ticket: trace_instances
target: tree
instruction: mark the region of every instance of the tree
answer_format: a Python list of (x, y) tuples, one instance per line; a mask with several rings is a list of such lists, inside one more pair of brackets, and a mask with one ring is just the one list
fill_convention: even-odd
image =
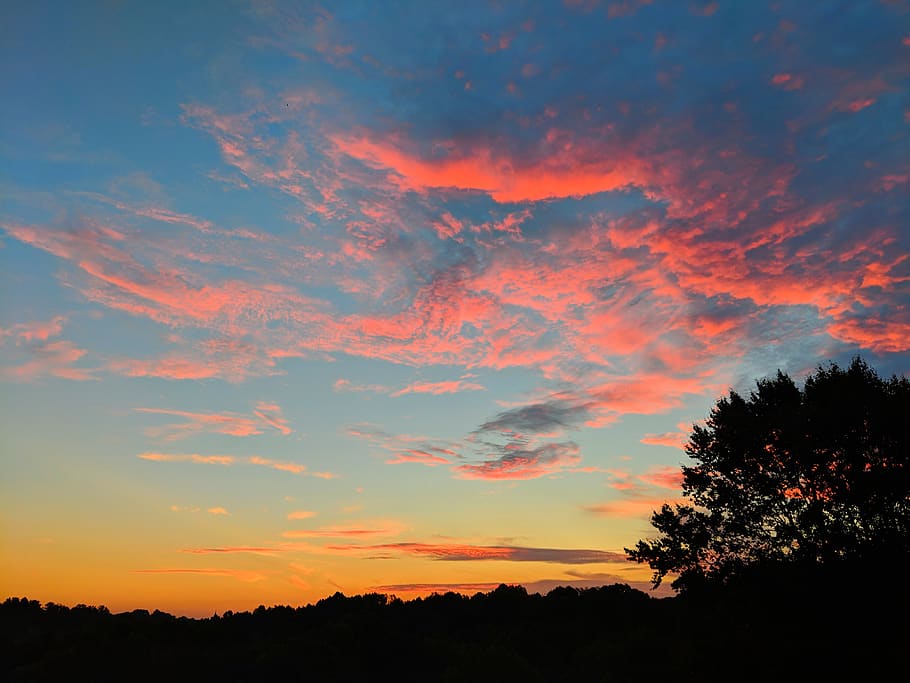
[(683, 592), (702, 584), (722, 584), (760, 567), (813, 566), (845, 560), (863, 560), (910, 553), (910, 380), (895, 376), (886, 381), (858, 357), (845, 370), (835, 364), (817, 369), (800, 390), (788, 375), (778, 371), (776, 377), (760, 380), (747, 399), (732, 390), (715, 404), (703, 428), (695, 424), (685, 451), (697, 464), (683, 468), (685, 504), (664, 505), (652, 515), (651, 524), (662, 534), (655, 540), (640, 540), (634, 549), (625, 548), (630, 560), (650, 564), (655, 588), (670, 573), (678, 575), (671, 585)]

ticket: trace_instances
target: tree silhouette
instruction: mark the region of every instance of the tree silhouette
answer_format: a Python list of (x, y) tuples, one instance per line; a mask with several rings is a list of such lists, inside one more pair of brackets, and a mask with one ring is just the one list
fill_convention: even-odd
[(910, 552), (910, 381), (896, 376), (886, 381), (858, 357), (844, 370), (835, 364), (819, 369), (799, 389), (789, 376), (779, 371), (775, 378), (760, 380), (747, 399), (733, 391), (716, 403), (704, 427), (695, 425), (685, 452), (698, 464), (683, 468), (683, 494), (692, 502), (662, 507), (650, 520), (661, 536), (653, 540), (640, 540), (634, 549), (625, 548), (630, 560), (650, 564), (655, 588), (670, 572), (678, 575), (671, 585), (684, 592), (698, 586), (722, 584), (759, 568), (799, 567), (803, 569), (843, 561), (868, 561)]

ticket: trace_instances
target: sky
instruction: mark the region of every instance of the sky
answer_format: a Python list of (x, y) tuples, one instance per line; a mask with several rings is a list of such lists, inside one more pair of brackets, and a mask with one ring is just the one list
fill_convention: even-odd
[(305, 604), (334, 593), (386, 592), (408, 598), (434, 591), (476, 592), (506, 582), (545, 592), (556, 585), (648, 584), (650, 570), (626, 560), (623, 549), (650, 535), (649, 512), (679, 498), (686, 435), (731, 387), (744, 392), (780, 368), (798, 380), (829, 360), (843, 364), (859, 353), (884, 376), (910, 372), (910, 4), (904, 0), (835, 2), (576, 0), (561, 2), (16, 2), (0, 7), (0, 594), (70, 604), (103, 604), (115, 611), (142, 608), (196, 616), (273, 604)]

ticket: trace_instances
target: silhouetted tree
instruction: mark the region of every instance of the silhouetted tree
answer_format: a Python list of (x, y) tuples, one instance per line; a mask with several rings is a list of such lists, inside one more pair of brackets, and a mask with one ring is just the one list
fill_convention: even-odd
[(757, 387), (746, 399), (733, 391), (716, 403), (704, 427), (695, 425), (685, 452), (698, 464), (682, 468), (687, 504), (665, 505), (652, 515), (651, 524), (662, 534), (655, 540), (640, 540), (634, 549), (626, 549), (631, 560), (650, 564), (655, 588), (669, 572), (679, 575), (671, 585), (684, 591), (703, 584), (721, 584), (758, 568), (809, 567), (841, 560), (861, 560), (906, 554), (910, 548), (910, 381), (895, 376), (886, 381), (858, 357), (845, 370), (833, 364), (810, 375), (802, 390), (784, 373), (757, 382)]

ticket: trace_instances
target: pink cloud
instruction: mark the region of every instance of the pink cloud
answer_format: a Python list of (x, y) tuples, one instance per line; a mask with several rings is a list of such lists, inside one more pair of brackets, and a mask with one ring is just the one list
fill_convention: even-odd
[(780, 73), (773, 76), (772, 81), (774, 85), (779, 86), (787, 90), (798, 90), (803, 88), (804, 84), (804, 78), (788, 73)]
[(418, 381), (414, 382), (407, 386), (391, 393), (390, 396), (395, 397), (411, 393), (426, 393), (436, 395), (448, 393), (455, 393), (465, 391), (474, 391), (485, 390), (485, 387), (477, 383), (460, 379), (459, 380), (432, 382)]
[(135, 408), (137, 412), (175, 416), (185, 418), (186, 422), (169, 424), (147, 428), (146, 433), (150, 436), (160, 438), (166, 441), (171, 441), (201, 433), (215, 433), (241, 437), (262, 434), (261, 425), (256, 419), (233, 413), (204, 413), (153, 408)]
[(871, 106), (876, 102), (876, 98), (864, 98), (860, 99), (852, 100), (841, 105), (839, 105), (842, 109), (852, 113), (856, 113)]
[[(251, 464), (266, 467), (295, 474), (304, 474), (307, 470), (306, 465), (298, 463), (279, 461), (258, 456), (251, 456), (246, 460)], [(310, 475), (319, 477), (327, 473), (314, 473)], [(321, 478), (332, 478), (323, 476)]]
[(456, 238), (459, 233), (463, 231), (464, 227), (463, 223), (454, 217), (451, 213), (445, 212), (441, 216), (439, 221), (434, 222), (433, 226), (436, 231), (439, 238), (442, 239)]
[(843, 319), (828, 326), (828, 332), (835, 338), (867, 348), (877, 353), (901, 352), (910, 349), (910, 316), (906, 311), (902, 311), (890, 319), (873, 318), (853, 319)]
[(192, 350), (175, 353), (152, 359), (118, 358), (110, 361), (107, 369), (114, 373), (131, 377), (153, 377), (174, 380), (187, 380), (216, 378), (234, 382), (242, 381), (257, 376), (281, 374), (276, 368), (275, 359), (265, 354), (254, 346), (233, 340), (211, 339), (196, 344)]
[(109, 367), (112, 372), (130, 377), (157, 377), (171, 379), (205, 379), (220, 376), (218, 368), (207, 363), (187, 358), (170, 357), (157, 360), (121, 359), (111, 362)]
[(450, 441), (441, 441), (424, 436), (401, 434), (397, 435), (389, 434), (374, 425), (365, 424), (348, 427), (347, 435), (367, 441), (373, 446), (392, 453), (392, 457), (387, 459), (385, 463), (395, 465), (399, 464), (414, 463), (430, 466), (449, 464), (459, 456), (458, 452), (462, 444)]
[(9, 328), (4, 329), (0, 327), (0, 339), (4, 336), (12, 336), (24, 342), (41, 341), (46, 341), (51, 337), (57, 336), (61, 333), (67, 317), (61, 315), (53, 318), (47, 321), (36, 321), (16, 324)]
[(374, 384), (358, 384), (346, 379), (341, 378), (335, 381), (333, 385), (334, 391), (339, 392), (368, 393), (388, 394), (394, 390), (384, 385)]
[[(507, 158), (500, 161), (494, 160), (494, 151), (484, 146), (458, 152), (448, 159), (428, 161), (401, 151), (385, 141), (353, 137), (333, 136), (332, 141), (340, 151), (371, 166), (392, 171), (403, 188), (418, 190), (438, 188), (453, 188), (486, 192), (497, 202), (537, 201), (557, 197), (576, 197), (623, 188), (633, 183), (634, 177), (627, 168), (596, 161), (587, 162), (558, 156), (528, 165)], [(528, 71), (536, 67), (525, 65)]]
[(286, 518), (289, 520), (298, 520), (311, 518), (317, 515), (317, 513), (313, 511), (309, 510), (296, 510), (288, 513)]
[(690, 5), (690, 11), (694, 14), (706, 17), (714, 16), (719, 7), (719, 3), (715, 1), (696, 5)]
[(682, 432), (667, 432), (655, 434), (646, 434), (639, 442), (650, 445), (657, 445), (682, 449), (688, 442), (689, 437), (688, 433)]
[(28, 348), (28, 354), (33, 358), (23, 364), (0, 367), (0, 375), (12, 381), (21, 382), (29, 382), (45, 377), (54, 377), (78, 381), (99, 379), (96, 375), (98, 369), (79, 367), (74, 365), (86, 355), (87, 350), (76, 347), (71, 341), (57, 340), (59, 341), (32, 343)]
[(141, 459), (158, 462), (188, 462), (200, 464), (213, 464), (224, 465), (245, 464), (265, 467), (294, 474), (307, 474), (320, 478), (332, 478), (337, 475), (326, 472), (316, 472), (308, 473), (306, 465), (297, 463), (276, 460), (257, 456), (241, 457), (222, 455), (179, 454), (149, 452), (136, 455)]
[(294, 430), (289, 427), (287, 422), (282, 413), (281, 407), (275, 403), (260, 401), (257, 405), (254, 411), (254, 415), (270, 426), (279, 431), (284, 435), (292, 434)]
[(259, 402), (251, 416), (234, 413), (206, 413), (153, 408), (136, 408), (136, 412), (177, 416), (186, 419), (181, 423), (173, 423), (147, 428), (146, 433), (153, 437), (161, 438), (166, 441), (171, 441), (202, 433), (212, 433), (243, 437), (263, 434), (263, 428), (270, 427), (286, 435), (293, 432), (282, 415), (280, 406), (273, 403)]

